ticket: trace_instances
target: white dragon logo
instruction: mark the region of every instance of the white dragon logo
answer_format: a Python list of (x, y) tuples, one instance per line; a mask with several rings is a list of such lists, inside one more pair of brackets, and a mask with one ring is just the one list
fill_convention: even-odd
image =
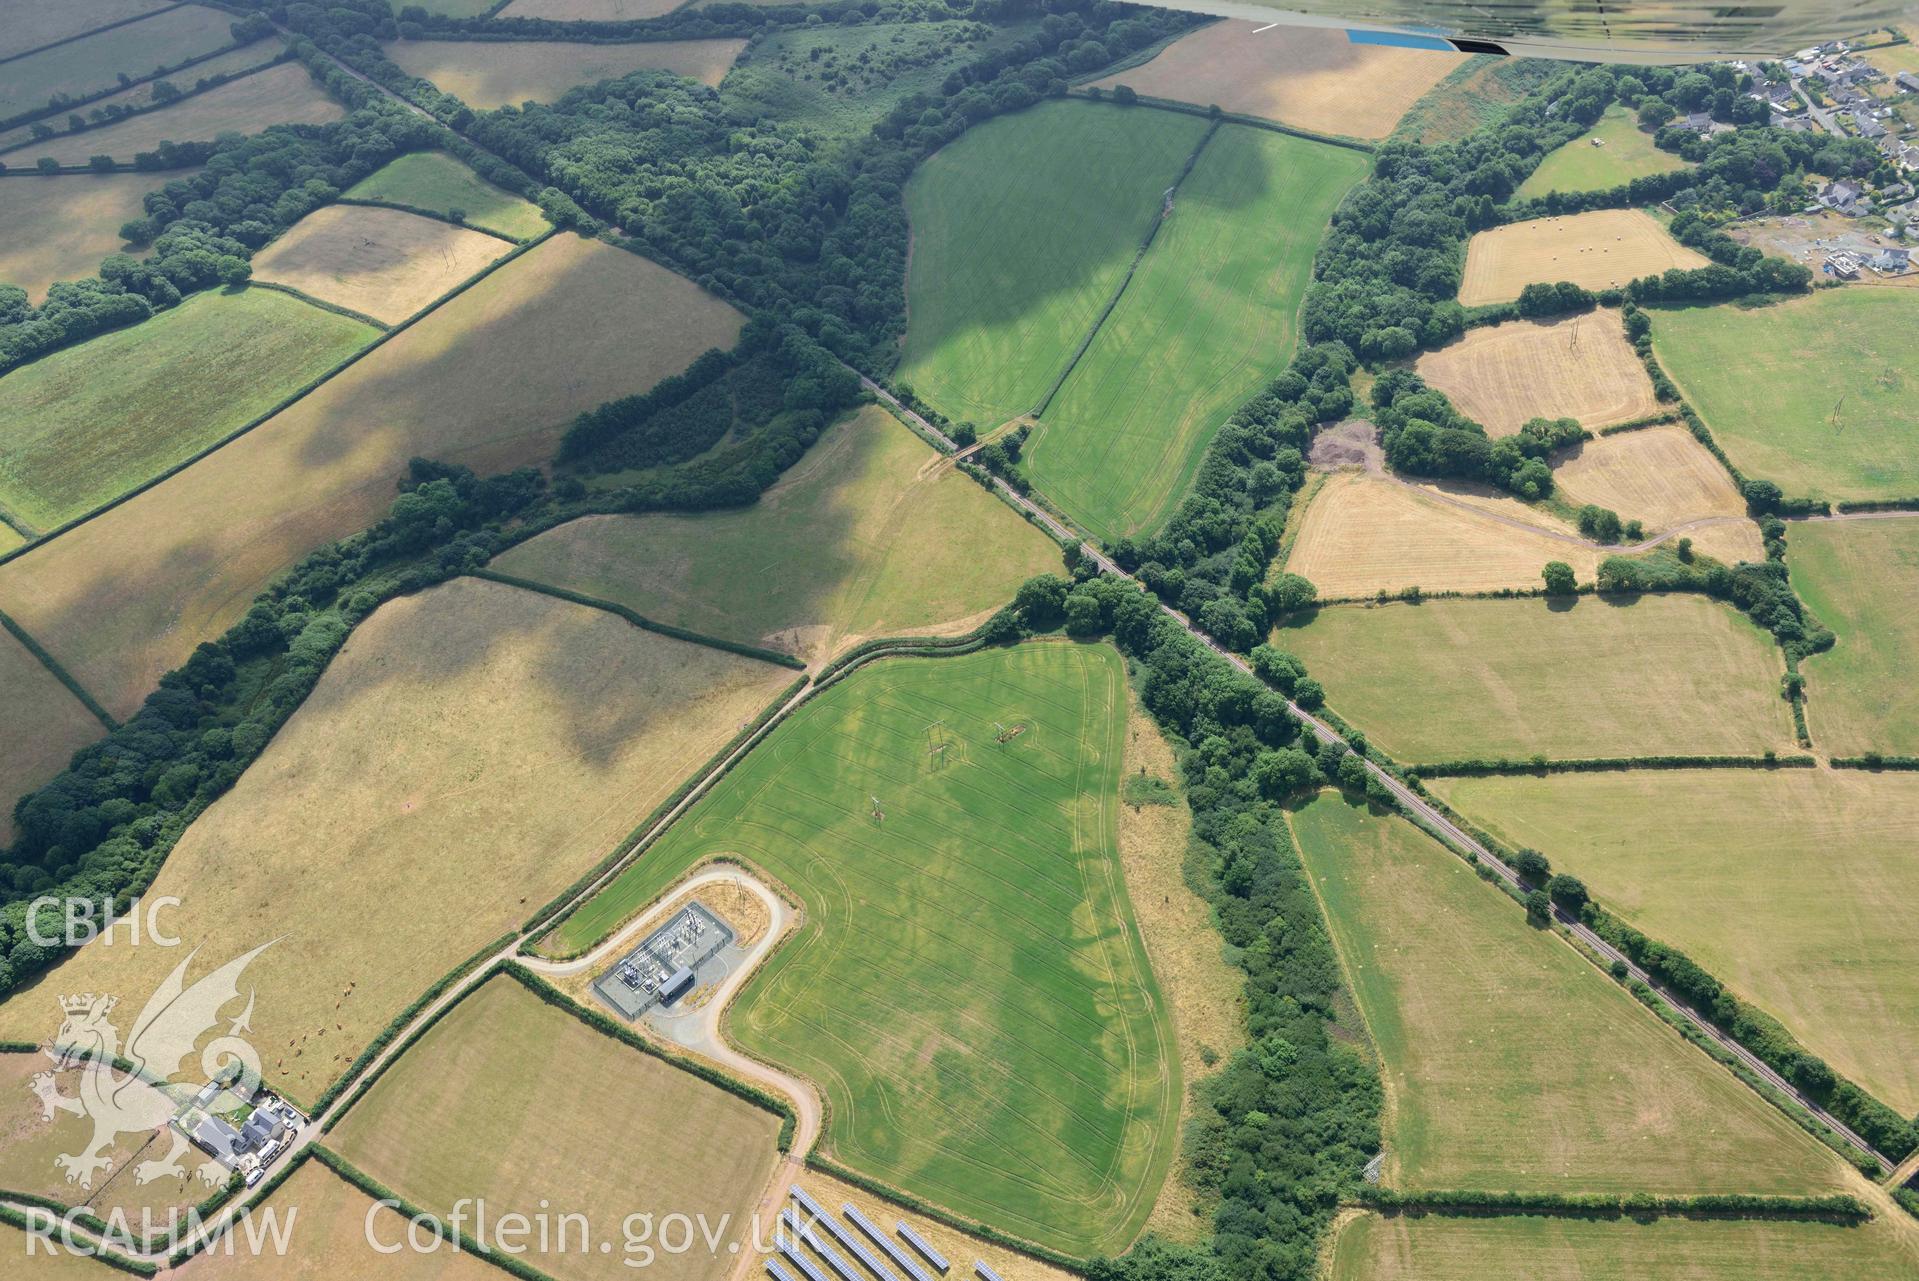
[[(180, 963), (146, 1003), (122, 1048), (116, 1028), (107, 1020), (118, 998), (90, 994), (60, 998), (65, 1021), (48, 1053), (56, 1068), (36, 1074), (30, 1084), (48, 1121), (61, 1111), (92, 1120), (95, 1128), (90, 1143), (78, 1153), (57, 1155), (54, 1160), (69, 1182), (91, 1189), (95, 1175), (110, 1163), (105, 1154), (124, 1133), (149, 1132), (168, 1125), (179, 1105), (160, 1085), (170, 1081), (194, 1053), (199, 1039), (218, 1024), (222, 1008), (239, 996), (239, 975), (271, 942), (242, 955), (188, 986), (184, 976), (197, 950)], [(200, 1054), (200, 1065), (208, 1080), (238, 1067), (238, 1083), (252, 1089), (260, 1082), (260, 1057), (241, 1034), (249, 1031), (255, 995), (249, 991), (246, 1009), (231, 1021), (227, 1033), (209, 1042)], [(136, 1184), (187, 1173), (179, 1160), (189, 1147), (185, 1136), (170, 1127), (172, 1146), (164, 1157), (141, 1162), (134, 1170)], [(82, 1068), (77, 1097), (60, 1094), (55, 1073), (77, 1064)], [(206, 1185), (216, 1186), (230, 1177), (226, 1167), (209, 1160), (195, 1171)], [(122, 1060), (131, 1071), (115, 1065)]]

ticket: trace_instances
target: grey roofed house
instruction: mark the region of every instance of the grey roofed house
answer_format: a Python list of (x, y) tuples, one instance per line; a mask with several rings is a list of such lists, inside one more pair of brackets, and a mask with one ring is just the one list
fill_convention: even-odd
[(1903, 273), (1910, 265), (1910, 250), (1906, 248), (1889, 247), (1882, 249), (1868, 260), (1868, 265), (1878, 271), (1892, 273)]
[(1895, 82), (1898, 87), (1906, 91), (1919, 92), (1919, 76), (1909, 71), (1900, 71), (1895, 77)]
[(1692, 112), (1686, 114), (1682, 128), (1699, 133), (1709, 132), (1712, 124), (1712, 118), (1708, 112)]
[(243, 1150), (240, 1134), (224, 1121), (214, 1116), (203, 1116), (190, 1136), (199, 1147), (228, 1166), (234, 1166)]
[(251, 1115), (240, 1130), (238, 1147), (242, 1152), (256, 1150), (271, 1140), (281, 1137), (286, 1131), (286, 1127), (280, 1120), (264, 1110), (258, 1110)]

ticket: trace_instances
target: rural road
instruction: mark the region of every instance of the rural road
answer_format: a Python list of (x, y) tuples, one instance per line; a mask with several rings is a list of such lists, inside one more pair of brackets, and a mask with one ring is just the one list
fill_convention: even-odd
[[(1769, 1085), (1788, 1096), (1856, 1150), (1889, 1168), (1895, 1164), (1861, 1137), (1584, 924), (1555, 904), (1552, 908), (1553, 920), (1585, 948), (1574, 948), (1603, 968), (1623, 964), (1629, 978), (1644, 983), (1697, 1030)], [(1414, 820), (1455, 851), (1473, 856), (1513, 889), (1522, 887), (1515, 871), (1406, 784), (1368, 759), (1364, 761), (1368, 774), (1379, 781)], [(1104, 572), (1138, 583), (1088, 540), (994, 476), (994, 483), (1000, 493), (1064, 541), (1078, 540), (1081, 552)], [(1218, 644), (1179, 611), (1161, 601), (1160, 608), (1201, 643), (1241, 672), (1258, 678), (1246, 661)], [(1288, 698), (1287, 707), (1311, 732), (1319, 743), (1343, 740), (1330, 726)], [(861, 381), (894, 409), (940, 440), (945, 436), (869, 379)]]

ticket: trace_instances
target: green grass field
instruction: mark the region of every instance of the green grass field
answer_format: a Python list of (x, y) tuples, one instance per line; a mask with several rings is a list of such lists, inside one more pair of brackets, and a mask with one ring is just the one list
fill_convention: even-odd
[[(828, 1147), (850, 1166), (967, 1216), (1072, 1254), (1119, 1253), (1146, 1220), (1173, 1157), (1179, 1082), (1170, 1022), (1134, 924), (1116, 852), (1115, 815), (1126, 705), (1122, 661), (1110, 647), (1041, 643), (947, 659), (889, 660), (829, 689), (752, 754), (635, 866), (561, 927), (557, 950), (586, 946), (656, 897), (684, 870), (711, 856), (733, 853), (767, 869), (804, 901), (808, 924), (749, 985), (728, 1017), (741, 1048), (810, 1076), (829, 1100)], [(999, 744), (995, 724), (1027, 728)]]
[(542, 233), (549, 225), (536, 206), (480, 179), (469, 167), (442, 151), (413, 152), (396, 159), (345, 192), (349, 198), (396, 203), (443, 213), (456, 208), (463, 211), (465, 224), (525, 241)]
[(1033, 33), (1030, 21), (992, 27), (964, 22), (918, 23), (873, 23), (847, 27), (836, 25), (778, 28), (737, 61), (721, 85), (722, 97), (735, 112), (768, 115), (842, 139), (863, 135), (903, 97), (919, 93), (938, 96), (945, 77), (957, 67)]
[(1816, 617), (1839, 637), (1833, 649), (1801, 662), (1808, 685), (1808, 717), (1816, 745), (1838, 755), (1857, 755), (1871, 750), (1891, 754), (1919, 754), (1919, 517), (1835, 522), (1798, 522), (1789, 530), (1789, 564), (1794, 586)]
[(1262, 130), (1229, 126), (1219, 130), (1178, 192), (1171, 212), (1114, 310), (1044, 415), (1029, 448), (1030, 472), (1037, 487), (1096, 536), (1110, 540), (1160, 527), (1189, 486), (1212, 435), (1238, 405), (1287, 366), (1294, 349), (1298, 308), (1326, 222), (1344, 192), (1367, 171), (1363, 154)]
[(1515, 1191), (1701, 1193), (1812, 1193), (1838, 1189), (1848, 1171), (1840, 1160), (1658, 1019), (1557, 937), (1529, 925), (1522, 909), (1409, 822), (1375, 816), (1329, 793), (1293, 815), (1293, 826), (1352, 988), (1378, 1050), (1388, 1098), (1383, 1183), (1401, 1189), (1502, 1189)]
[(951, 417), (990, 427), (1033, 409), (1058, 377), (1130, 266), (1160, 201), (1207, 126), (1201, 119), (1152, 110), (1131, 111), (1085, 102), (1046, 102), (1028, 110), (989, 121), (938, 152), (915, 172), (905, 191), (913, 237), (908, 282), (909, 325), (897, 377)]
[[(7, 64), (0, 78), (0, 119), (45, 106), (56, 93), (79, 97), (115, 87), (121, 74), (136, 78), (232, 44), (232, 15), (207, 6), (189, 5), (79, 39)], [(181, 77), (192, 84), (191, 69)]]
[(1651, 136), (1640, 129), (1634, 116), (1623, 107), (1615, 105), (1607, 109), (1600, 121), (1587, 133), (1553, 151), (1515, 192), (1515, 199), (1531, 199), (1553, 191), (1574, 192), (1606, 190), (1637, 178), (1682, 169), (1686, 163), (1677, 156), (1654, 147)]
[(1919, 495), (1919, 449), (1914, 448), (1911, 408), (1919, 383), (1919, 345), (1910, 340), (1919, 324), (1919, 293), (1907, 289), (1846, 287), (1753, 310), (1729, 306), (1662, 311), (1654, 320), (1655, 349), (1661, 363), (1701, 415), (1734, 464), (1749, 476), (1772, 480), (1789, 494), (1835, 499), (1903, 498)]
[(863, 636), (910, 634), (964, 620), (1006, 603), (1025, 579), (1059, 567), (1059, 550), (1050, 539), (953, 467), (932, 468), (934, 451), (886, 412), (871, 406), (827, 431), (802, 460), (750, 508), (705, 513), (597, 516), (556, 528), (507, 551), (493, 566), (504, 572), (617, 601), (646, 616), (731, 640), (774, 646), (815, 661)]
[(1436, 600), (1417, 605), (1331, 606), (1274, 633), (1273, 643), (1299, 655), (1326, 690), (1328, 702), (1390, 754), (1407, 763), (1489, 757), (1749, 753), (1793, 748), (1790, 707), (1778, 694), (1783, 661), (1768, 637), (1728, 606), (1702, 597), (1646, 595), (1626, 603), (1586, 596), (1568, 608), (1540, 600)]
[(1830, 1281), (1845, 1277), (1909, 1277), (1919, 1273), (1919, 1259), (1897, 1228), (1881, 1219), (1863, 1227), (1803, 1223), (1665, 1218), (1647, 1222), (1513, 1216), (1488, 1219), (1401, 1216), (1388, 1218), (1366, 1213), (1341, 1229), (1326, 1275), (1329, 1281), (1690, 1281)]
[(1905, 1115), (1919, 1108), (1919, 1070), (1909, 1029), (1919, 1026), (1919, 947), (1907, 910), (1919, 891), (1919, 866), (1912, 857), (1912, 832), (1919, 828), (1919, 775), (1821, 770), (1721, 770), (1433, 780), (1431, 788), (1466, 817), (1514, 844), (1534, 846), (1587, 884), (1596, 897), (1642, 931), (1685, 952), (1723, 982), (1779, 1019), (1811, 1050)]
[(140, 325), (107, 334), (23, 367), (0, 379), (0, 502), (32, 525), (49, 529), (121, 494), (240, 427), (377, 336), (374, 328), (274, 290), (202, 293)]

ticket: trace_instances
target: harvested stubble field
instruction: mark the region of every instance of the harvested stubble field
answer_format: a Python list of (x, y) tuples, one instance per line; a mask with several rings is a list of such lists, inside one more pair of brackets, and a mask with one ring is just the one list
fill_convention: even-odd
[(34, 302), (46, 298), (46, 287), (58, 280), (79, 280), (100, 270), (100, 259), (121, 250), (120, 225), (146, 212), (140, 200), (171, 176), (148, 173), (107, 173), (103, 175), (62, 175), (57, 178), (0, 178), (0, 224), (9, 231), (0, 241), (0, 284), (18, 284)]
[(0, 503), (30, 524), (48, 530), (109, 501), (239, 428), (370, 342), (379, 332), (371, 326), (270, 289), (199, 293), (142, 324), (108, 333), (0, 376), (0, 419), (9, 425), (0, 436)]
[[(743, 990), (729, 1022), (740, 1047), (818, 1082), (829, 1104), (828, 1149), (848, 1165), (965, 1216), (1076, 1255), (1122, 1251), (1147, 1221), (1174, 1154), (1180, 1082), (1172, 1027), (1134, 924), (1114, 840), (1126, 692), (1121, 658), (1109, 647), (1038, 643), (951, 658), (891, 660), (857, 671), (786, 722), (636, 864), (561, 926), (551, 943), (558, 952), (585, 948), (665, 891), (683, 870), (727, 852), (763, 867), (801, 898), (808, 921)], [(1026, 729), (999, 743), (996, 725)]]
[(57, 94), (81, 97), (118, 86), (121, 76), (138, 77), (233, 44), (230, 28), (235, 16), (211, 6), (188, 4), (8, 62), (0, 79), (0, 119), (45, 106)]
[[(531, 1239), (523, 1258), (558, 1281), (589, 1281), (634, 1276), (638, 1256), (621, 1248), (632, 1215), (697, 1219), (721, 1235), (714, 1255), (701, 1243), (677, 1255), (655, 1247), (642, 1272), (669, 1281), (718, 1281), (733, 1271), (728, 1242), (751, 1248), (751, 1214), (773, 1170), (781, 1118), (652, 1055), (621, 1043), (535, 996), (514, 979), (499, 976), (464, 999), (388, 1072), (333, 1133), (341, 1154), (367, 1174), (428, 1210), (445, 1215), (463, 1198), (484, 1199), (491, 1216), (518, 1213), (555, 1222), (551, 1246)], [(587, 1226), (560, 1227), (560, 1213), (584, 1216)]]
[(1257, 116), (1322, 133), (1369, 139), (1385, 138), (1416, 101), (1469, 58), (1462, 55), (1354, 44), (1340, 30), (1284, 26), (1262, 31), (1251, 21), (1219, 21), (1176, 41), (1145, 64), (1092, 82), (1105, 90), (1123, 84), (1143, 95), (1222, 107), (1229, 112)]
[(1570, 282), (1592, 290), (1623, 286), (1636, 277), (1662, 273), (1671, 268), (1696, 268), (1711, 265), (1705, 257), (1673, 240), (1660, 223), (1640, 209), (1597, 211), (1514, 223), (1479, 232), (1469, 240), (1459, 299), (1467, 307), (1516, 299), (1526, 284)]
[(950, 630), (1004, 603), (1025, 579), (1058, 567), (1055, 543), (950, 465), (882, 409), (869, 407), (829, 429), (806, 456), (752, 507), (711, 513), (589, 517), (546, 532), (506, 552), (493, 568), (618, 602), (648, 617), (731, 640), (778, 648), (815, 661), (867, 637)]
[(1890, 1277), (1919, 1275), (1919, 1258), (1903, 1226), (1881, 1218), (1863, 1227), (1811, 1223), (1663, 1218), (1648, 1222), (1524, 1216), (1489, 1218), (1362, 1215), (1341, 1228), (1328, 1271), (1329, 1281), (1671, 1281), (1828, 1281), (1842, 1277)]
[(1459, 486), (1408, 485), (1390, 477), (1344, 471), (1329, 477), (1306, 507), (1284, 568), (1312, 579), (1322, 597), (1335, 599), (1393, 593), (1414, 585), (1426, 591), (1484, 591), (1539, 587), (1544, 564), (1555, 559), (1569, 563), (1582, 581), (1591, 581), (1597, 571), (1598, 553), (1579, 542), (1572, 528), (1512, 498), (1469, 492)]
[(1462, 413), (1481, 423), (1494, 438), (1513, 434), (1529, 419), (1571, 417), (1592, 431), (1657, 413), (1659, 406), (1643, 364), (1626, 339), (1617, 310), (1605, 309), (1550, 321), (1523, 320), (1474, 328), (1453, 342), (1419, 356), (1415, 368), (1423, 379), (1449, 396)]
[(536, 206), (482, 180), (471, 169), (445, 152), (412, 152), (397, 158), (344, 193), (348, 198), (391, 202), (444, 213), (459, 208), (467, 224), (525, 241), (544, 232), (549, 225)]
[(9, 728), (0, 752), (0, 845), (10, 842), (13, 835), (13, 807), (19, 798), (46, 783), (64, 768), (74, 752), (103, 736), (106, 727), (10, 633), (0, 629), (0, 720)]
[[(0, 1222), (0, 1262), (23, 1261), (19, 1266), (23, 1275), (30, 1275), (37, 1281), (123, 1281), (128, 1274), (97, 1259), (69, 1251), (59, 1246), (57, 1232), (51, 1246), (40, 1238), (30, 1239), (26, 1233), (7, 1224)], [(81, 1244), (80, 1233), (76, 1232), (76, 1245)], [(29, 1256), (34, 1260), (29, 1264), (24, 1262)]]
[(1686, 165), (1679, 156), (1655, 148), (1651, 135), (1640, 128), (1633, 114), (1618, 104), (1608, 108), (1595, 128), (1552, 152), (1515, 192), (1514, 199), (1531, 199), (1552, 192), (1581, 192), (1607, 190), (1637, 178), (1674, 171)]
[(1557, 936), (1530, 926), (1520, 906), (1478, 878), (1465, 862), (1412, 825), (1327, 793), (1292, 816), (1293, 826), (1348, 980), (1379, 1053), (1387, 1098), (1383, 1184), (1402, 1190), (1437, 1189), (1679, 1194), (1719, 1192), (1806, 1194), (1851, 1190), (1847, 1165), (1653, 1015)]
[(1770, 638), (1727, 605), (1694, 595), (1649, 595), (1626, 599), (1583, 597), (1571, 604), (1545, 600), (1435, 600), (1416, 605), (1346, 605), (1321, 608), (1305, 623), (1278, 629), (1273, 642), (1298, 654), (1326, 688), (1329, 702), (1391, 755), (1409, 763), (1484, 757), (1755, 753), (1793, 748), (1790, 709), (1777, 691), (1784, 664)]
[(1919, 1024), (1919, 949), (1907, 909), (1919, 890), (1919, 869), (1912, 857), (1912, 834), (1919, 826), (1919, 774), (1798, 769), (1773, 771), (1674, 771), (1436, 780), (1432, 788), (1463, 814), (1516, 844), (1531, 845), (1586, 882), (1597, 898), (1644, 932), (1685, 952), (1723, 982), (1782, 1021), (1813, 1052), (1904, 1115), (1919, 1109), (1919, 1068), (1912, 1029)]
[(1919, 292), (1847, 287), (1763, 307), (1721, 306), (1663, 311), (1655, 318), (1654, 339), (1659, 361), (1697, 409), (1728, 456), (1745, 474), (1774, 481), (1789, 493), (1826, 498), (1902, 499), (1919, 493), (1919, 450), (1913, 449), (1912, 402), (1919, 380), (1919, 345), (1910, 340), (1919, 317)]
[(1815, 616), (1839, 637), (1832, 650), (1806, 659), (1801, 666), (1808, 683), (1808, 714), (1815, 743), (1838, 755), (1859, 755), (1868, 751), (1919, 755), (1919, 516), (1833, 522), (1802, 522), (1791, 526), (1789, 560), (1793, 584)]
[[(512, 0), (497, 16), (504, 18), (535, 18), (559, 21), (636, 21), (660, 16), (682, 5), (685, 0)], [(490, 0), (472, 0), (476, 3), (490, 3)], [(461, 4), (467, 0), (452, 0)]]
[(391, 324), (398, 323), (512, 250), (512, 246), (496, 236), (394, 209), (334, 204), (312, 212), (253, 259), (254, 278), (290, 286), (304, 293)]
[(108, 126), (67, 137), (59, 137), (17, 153), (19, 158), (50, 156), (66, 164), (82, 164), (98, 153), (129, 163), (140, 153), (156, 149), (162, 141), (181, 142), (209, 141), (226, 132), (253, 133), (275, 124), (325, 124), (344, 117), (345, 109), (325, 93), (302, 64), (289, 61), (237, 79), (157, 111), (141, 114)]
[(717, 87), (746, 41), (738, 39), (704, 39), (613, 44), (588, 44), (542, 41), (402, 41), (386, 46), (387, 56), (409, 74), (420, 76), (479, 111), (531, 101), (552, 102), (574, 87), (626, 75), (641, 69), (661, 69)]
[[(376, 1251), (370, 1241), (386, 1246), (407, 1242), (408, 1220), (391, 1208), (377, 1206), (373, 1200), (316, 1161), (310, 1161), (282, 1185), (266, 1203), (266, 1210), (279, 1215), (281, 1224), (291, 1223), (288, 1248), (281, 1254), (268, 1250), (256, 1255), (242, 1244), (232, 1252), (219, 1248), (195, 1257), (174, 1274), (181, 1281), (334, 1281), (341, 1277), (374, 1278), (378, 1281), (499, 1281), (501, 1270), (477, 1257), (457, 1250), (449, 1243), (432, 1252), (410, 1247), (391, 1254)], [(430, 1238), (423, 1228), (417, 1239), (423, 1247)]]
[(1048, 408), (1026, 451), (1035, 485), (1094, 535), (1107, 540), (1153, 531), (1163, 524), (1190, 486), (1207, 446), (1232, 410), (1285, 368), (1295, 346), (1297, 309), (1311, 274), (1312, 254), (1339, 199), (1367, 170), (1362, 154), (1256, 128), (1228, 125), (1216, 132), (1174, 198), (1174, 204), (1121, 298)]
[(48, 1197), (67, 1204), (82, 1204), (103, 1218), (120, 1213), (134, 1236), (144, 1234), (143, 1213), (152, 1214), (154, 1228), (165, 1229), (171, 1210), (194, 1206), (213, 1191), (191, 1174), (206, 1158), (193, 1149), (182, 1160), (187, 1176), (155, 1178), (143, 1185), (136, 1182), (133, 1165), (160, 1157), (166, 1152), (165, 1140), (150, 1146), (145, 1131), (121, 1136), (100, 1153), (110, 1163), (95, 1175), (90, 1189), (68, 1182), (65, 1170), (55, 1163), (58, 1155), (84, 1152), (95, 1132), (92, 1119), (61, 1111), (48, 1120), (31, 1083), (35, 1075), (52, 1071), (56, 1090), (70, 1099), (80, 1095), (83, 1070), (77, 1067), (54, 1072), (54, 1062), (46, 1053), (0, 1053), (0, 1187), (9, 1193)]
[(233, 622), (271, 579), (312, 547), (366, 528), (391, 505), (396, 480), (414, 455), (464, 463), (483, 473), (547, 460), (568, 420), (582, 410), (647, 388), (709, 348), (733, 343), (743, 322), (737, 312), (661, 266), (605, 244), (564, 234), (539, 245), (418, 322), (259, 428), (137, 497), (0, 567), (0, 608), (9, 611), (112, 710), (130, 713), (162, 674)]
[(43, 0), (0, 0), (0, 58), (7, 58), (162, 8), (169, 0), (68, 0), (60, 4), (50, 4)]
[[(637, 821), (768, 704), (792, 677), (785, 669), (640, 631), (611, 614), (507, 586), (465, 578), (386, 605), (357, 629), (300, 710), (235, 786), (190, 827), (163, 867), (152, 893), (179, 895), (178, 934), (201, 947), (199, 973), (277, 937), (247, 973), (259, 996), (252, 1028), (268, 1080), (310, 1104), (404, 1006), (460, 961), (530, 916), (614, 847)], [(179, 960), (168, 948), (85, 947), (41, 984), (0, 1006), (4, 1036), (37, 1041), (58, 1028), (57, 992), (92, 990), (119, 993), (137, 1005)]]
[(1579, 443), (1555, 458), (1554, 476), (1563, 497), (1573, 504), (1594, 504), (1617, 511), (1625, 519), (1640, 519), (1650, 537), (1701, 518), (1733, 518), (1733, 523), (1700, 526), (1687, 534), (1697, 551), (1730, 563), (1764, 560), (1764, 545), (1757, 524), (1747, 517), (1745, 502), (1726, 470), (1684, 425), (1675, 422)]
[(1033, 409), (1058, 377), (1122, 279), (1168, 188), (1207, 127), (1203, 120), (1161, 111), (1132, 112), (1084, 102), (1046, 102), (1025, 111), (988, 121), (930, 157), (910, 178), (905, 196), (913, 237), (907, 288), (909, 324), (897, 378), (952, 417), (992, 427)]
[[(118, 108), (143, 109), (153, 104), (156, 86), (167, 84), (184, 91), (191, 91), (199, 80), (221, 74), (232, 76), (263, 66), (283, 52), (283, 46), (277, 39), (252, 43), (209, 58), (171, 76), (140, 83), (114, 94), (88, 102), (74, 110), (91, 120), (95, 112)], [(33, 124), (27, 123), (0, 132), (0, 152), (31, 143)], [(62, 131), (67, 128), (67, 113), (63, 112), (43, 121), (49, 126)], [(38, 155), (38, 150), (11, 157), (16, 162)], [(170, 171), (164, 177), (177, 177), (178, 173)]]

